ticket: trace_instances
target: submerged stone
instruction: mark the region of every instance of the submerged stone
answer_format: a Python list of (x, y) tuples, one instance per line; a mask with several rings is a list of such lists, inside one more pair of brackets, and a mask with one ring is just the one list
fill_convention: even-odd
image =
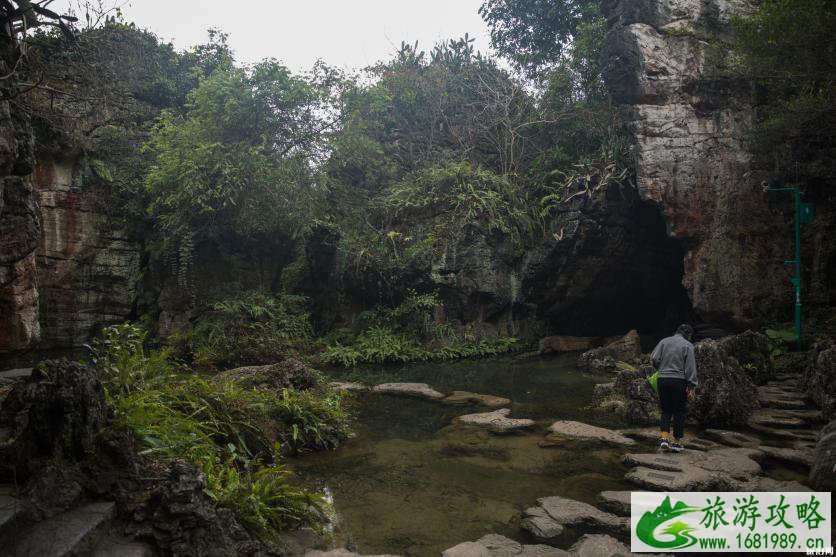
[(500, 408), (506, 406), (512, 402), (508, 398), (491, 395), (481, 394), (464, 391), (454, 391), (448, 396), (441, 401), (445, 404), (454, 405), (464, 405), (473, 404), (485, 406), (491, 408)]
[(510, 409), (505, 408), (490, 412), (470, 414), (455, 418), (453, 422), (487, 428), (490, 431), (496, 433), (507, 433), (518, 430), (531, 428), (535, 426), (535, 422), (530, 419), (521, 419), (509, 418)]
[(385, 383), (373, 387), (372, 392), (382, 394), (415, 397), (433, 400), (439, 400), (445, 398), (444, 394), (434, 389), (425, 383)]

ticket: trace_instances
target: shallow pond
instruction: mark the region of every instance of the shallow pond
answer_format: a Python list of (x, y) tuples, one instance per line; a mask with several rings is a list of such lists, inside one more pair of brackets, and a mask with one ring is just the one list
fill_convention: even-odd
[(475, 407), (452, 407), (435, 402), (367, 393), (355, 396), (356, 434), (335, 452), (312, 455), (294, 462), (293, 467), (305, 483), (332, 492), (337, 515), (334, 536), (336, 546), (347, 546), (364, 554), (439, 555), (445, 548), (495, 532), (526, 542), (518, 523), (520, 512), (543, 496), (562, 495), (593, 503), (599, 491), (629, 489), (623, 478), (626, 468), (619, 462), (623, 450), (594, 443), (570, 443), (560, 447), (540, 448), (545, 426), (558, 419), (573, 419), (604, 426), (622, 426), (612, 416), (587, 409), (594, 385), (608, 378), (581, 373), (575, 367), (575, 356), (523, 361), (507, 359), (417, 364), (338, 374), (340, 378), (375, 384), (391, 381), (425, 382), (444, 393), (459, 389), (511, 398), (512, 417), (528, 417), (538, 421), (538, 429), (523, 435), (497, 436), (478, 429), (450, 425), (454, 416), (486, 410)]

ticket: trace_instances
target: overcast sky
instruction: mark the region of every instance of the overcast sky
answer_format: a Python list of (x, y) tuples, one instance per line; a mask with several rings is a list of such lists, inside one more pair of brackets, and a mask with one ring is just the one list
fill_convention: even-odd
[[(294, 70), (309, 69), (318, 58), (341, 69), (358, 69), (390, 56), (403, 41), (418, 42), (426, 51), (438, 40), (460, 37), (466, 32), (476, 39), (476, 48), (486, 53), (489, 49), (489, 32), (477, 11), (483, 0), (226, 0), (128, 0), (119, 0), (126, 19), (152, 31), (164, 40), (173, 42), (179, 50), (205, 42), (207, 28), (216, 27), (229, 34), (229, 42), (240, 62), (255, 62), (267, 57), (275, 57)], [(57, 0), (49, 6), (56, 11), (64, 11), (75, 0)], [(109, 0), (112, 5), (118, 0)]]

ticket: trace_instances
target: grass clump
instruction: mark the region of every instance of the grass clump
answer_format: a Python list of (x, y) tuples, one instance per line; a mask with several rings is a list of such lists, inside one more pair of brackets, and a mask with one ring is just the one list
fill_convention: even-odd
[(145, 352), (145, 333), (135, 325), (124, 324), (105, 329), (101, 337), (90, 345), (91, 359), (105, 387), (108, 402), (114, 413), (114, 426), (132, 430), (143, 447), (142, 453), (158, 455), (163, 458), (184, 458), (201, 469), (206, 481), (205, 493), (219, 505), (230, 508), (247, 528), (257, 535), (275, 539), (279, 530), (302, 525), (318, 525), (322, 520), (325, 503), (320, 496), (292, 484), (289, 471), (281, 464), (281, 453), (331, 448), (347, 433), (346, 418), (336, 393), (319, 400), (313, 393), (285, 390), (280, 394), (244, 388), (232, 381), (215, 382), (198, 376), (174, 362), (166, 350)]

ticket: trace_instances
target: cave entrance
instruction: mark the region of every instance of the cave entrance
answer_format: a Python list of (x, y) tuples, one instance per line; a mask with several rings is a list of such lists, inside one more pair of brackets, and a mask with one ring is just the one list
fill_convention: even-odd
[(557, 247), (546, 259), (539, 272), (540, 286), (532, 289), (540, 318), (554, 334), (605, 336), (622, 334), (631, 329), (653, 336), (672, 331), (680, 322), (693, 322), (696, 317), (682, 282), (684, 251), (680, 242), (668, 236), (665, 223), (657, 207), (641, 200), (633, 187), (613, 186), (558, 216), (558, 224), (564, 227), (571, 225), (574, 232), (566, 248)]

